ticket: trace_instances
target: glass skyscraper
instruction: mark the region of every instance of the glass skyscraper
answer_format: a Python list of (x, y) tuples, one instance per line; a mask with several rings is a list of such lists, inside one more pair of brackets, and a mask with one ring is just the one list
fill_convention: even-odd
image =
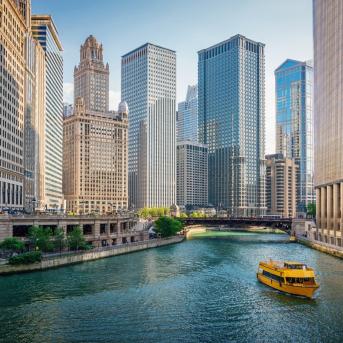
[(129, 206), (137, 208), (160, 206), (170, 206), (176, 202), (176, 55), (174, 51), (148, 43), (122, 56), (122, 77), (121, 81), (122, 99), (127, 102), (130, 111), (129, 116), (129, 134), (128, 157), (129, 185)]
[(315, 201), (315, 197), (313, 185), (313, 133), (312, 110), (313, 74), (312, 62), (304, 62), (288, 59), (284, 63), (279, 66), (275, 71), (276, 109), (276, 152), (281, 153), (287, 158), (294, 159), (296, 163), (299, 167), (298, 171), (297, 192), (297, 212), (306, 212), (306, 206)]
[(178, 104), (177, 123), (177, 142), (187, 141), (198, 142), (198, 89), (197, 84), (193, 86), (188, 86), (186, 100)]
[(209, 204), (219, 207), (228, 209), (231, 215), (238, 216), (255, 216), (265, 213), (265, 162), (264, 158), (265, 82), (265, 67), (264, 44), (250, 40), (241, 35), (236, 35), (230, 39), (198, 52), (199, 141), (208, 145), (208, 178)]
[(56, 209), (61, 207), (63, 198), (62, 191), (62, 159), (63, 125), (63, 68), (62, 47), (59, 39), (57, 30), (50, 15), (32, 15), (32, 32), (33, 36), (40, 44), (45, 51), (46, 69), (45, 75), (46, 79), (45, 132), (45, 200), (46, 208)]

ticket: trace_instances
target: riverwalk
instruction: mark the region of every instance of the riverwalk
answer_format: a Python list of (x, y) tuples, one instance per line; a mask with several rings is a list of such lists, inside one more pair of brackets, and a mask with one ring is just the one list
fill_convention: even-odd
[(41, 262), (25, 265), (15, 265), (5, 264), (0, 266), (0, 275), (19, 273), (41, 270), (58, 267), (95, 260), (134, 252), (158, 247), (182, 242), (185, 237), (180, 235), (166, 238), (148, 240), (99, 248), (96, 248), (89, 251), (68, 252), (60, 254), (45, 255)]

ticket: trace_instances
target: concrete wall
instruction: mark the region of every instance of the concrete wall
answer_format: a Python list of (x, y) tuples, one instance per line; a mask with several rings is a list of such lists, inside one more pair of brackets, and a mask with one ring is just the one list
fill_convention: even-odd
[(176, 236), (169, 238), (152, 240), (127, 244), (119, 246), (103, 248), (86, 252), (71, 254), (73, 255), (60, 256), (49, 259), (45, 259), (41, 262), (28, 265), (21, 265), (17, 266), (7, 265), (0, 266), (0, 274), (7, 274), (40, 270), (62, 266), (89, 261), (124, 254), (157, 247), (182, 242), (185, 236)]

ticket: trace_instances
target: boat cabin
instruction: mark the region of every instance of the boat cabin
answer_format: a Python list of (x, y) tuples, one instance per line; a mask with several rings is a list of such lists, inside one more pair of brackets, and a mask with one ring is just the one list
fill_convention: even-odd
[(284, 268), (291, 269), (302, 270), (306, 270), (307, 268), (308, 267), (304, 264), (295, 262), (285, 262), (284, 264)]

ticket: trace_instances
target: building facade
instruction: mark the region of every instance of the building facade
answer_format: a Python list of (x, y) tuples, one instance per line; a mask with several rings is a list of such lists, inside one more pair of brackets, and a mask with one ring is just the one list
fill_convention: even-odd
[(314, 133), (316, 137), (314, 147), (314, 168), (316, 196), (316, 220), (317, 228), (316, 239), (326, 243), (341, 247), (343, 246), (343, 129), (343, 80), (342, 67), (343, 45), (343, 2), (339, 0), (326, 1), (322, 0), (313, 0), (314, 38)]
[(286, 157), (294, 160), (299, 166), (299, 174), (297, 188), (298, 193), (297, 198), (297, 212), (306, 212), (307, 204), (315, 202), (315, 194), (313, 184), (313, 112), (312, 108), (313, 100), (313, 69), (312, 62), (304, 62), (287, 59), (284, 63), (279, 66), (275, 71), (276, 109), (276, 152), (282, 154)]
[(283, 217), (296, 217), (297, 193), (296, 187), (299, 167), (293, 159), (286, 158), (281, 154), (266, 155), (266, 194), (267, 214), (274, 215), (279, 215)]
[(65, 102), (63, 104), (63, 117), (65, 117), (69, 116), (73, 114), (73, 105)]
[(264, 44), (253, 41), (241, 35), (236, 35), (230, 39), (198, 52), (198, 56), (199, 142), (208, 145), (208, 176), (209, 204), (219, 207), (228, 209), (230, 214), (236, 216), (257, 216), (265, 213), (265, 162), (264, 158), (265, 76), (265, 67)]
[(185, 141), (190, 140), (188, 141), (198, 142), (198, 89), (197, 85), (193, 86), (188, 86), (186, 100), (182, 102), (178, 103), (177, 120), (177, 142)]
[(104, 214), (127, 209), (128, 198), (127, 193), (128, 184), (127, 177), (127, 168), (128, 112), (127, 105), (123, 102), (119, 107), (119, 112), (103, 112), (105, 113), (87, 111), (82, 98), (78, 98), (72, 115), (64, 118), (64, 143), (63, 166), (63, 190), (66, 203), (66, 210), (79, 214), (99, 213)]
[(107, 112), (109, 108), (109, 67), (108, 62), (105, 66), (103, 59), (103, 48), (102, 44), (98, 43), (94, 36), (90, 35), (81, 46), (80, 51), (80, 63), (74, 70), (74, 104), (77, 98), (83, 97), (86, 111), (90, 111)]
[(183, 142), (178, 142), (177, 147), (177, 202), (178, 206), (207, 206), (208, 202), (208, 188), (207, 171), (208, 155), (207, 146), (202, 144), (190, 141), (185, 141)]
[(0, 109), (0, 209), (8, 208), (18, 210), (22, 210), (24, 207), (24, 131), (26, 73), (26, 60), (25, 45), (29, 28), (27, 24), (26, 12), (29, 2), (23, 1), (2, 0), (0, 3), (0, 92), (1, 96)]
[(122, 99), (127, 102), (130, 110), (129, 123), (129, 207), (136, 208), (160, 206), (167, 207), (175, 203), (176, 199), (176, 55), (174, 51), (148, 43), (122, 56), (121, 81)]
[(62, 49), (57, 30), (50, 15), (33, 15), (31, 22), (33, 36), (44, 50), (45, 54), (45, 114), (44, 123), (45, 127), (44, 162), (44, 196), (37, 199), (37, 207), (43, 209), (58, 209), (62, 208), (63, 199), (62, 188), (62, 153), (63, 131), (63, 66)]

